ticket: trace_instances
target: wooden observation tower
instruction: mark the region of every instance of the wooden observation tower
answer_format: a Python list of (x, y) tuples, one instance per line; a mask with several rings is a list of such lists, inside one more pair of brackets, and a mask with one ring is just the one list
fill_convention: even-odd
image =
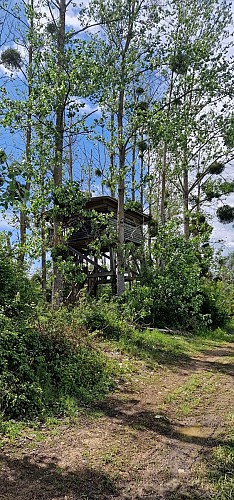
[[(99, 228), (100, 242), (99, 257), (95, 257), (92, 253), (90, 245), (94, 240), (98, 238), (98, 234), (94, 235), (91, 229), (90, 219), (87, 219), (79, 230), (74, 230), (72, 234), (67, 241), (69, 253), (74, 256), (75, 261), (79, 267), (80, 271), (86, 274), (86, 282), (90, 293), (96, 294), (98, 284), (111, 284), (114, 293), (116, 286), (116, 237), (114, 242), (105, 241), (104, 235), (107, 227), (111, 227), (116, 236), (117, 220), (117, 212), (118, 204), (117, 200), (109, 196), (92, 197), (92, 198), (86, 202), (85, 210), (90, 211), (94, 211), (98, 214), (102, 214), (106, 216), (107, 224)], [(136, 279), (140, 272), (141, 260), (134, 250), (142, 244), (143, 238), (143, 225), (149, 222), (150, 217), (137, 210), (131, 209), (125, 209), (125, 215), (124, 230), (125, 242), (133, 245), (127, 245), (127, 249), (126, 265), (124, 275), (126, 282), (131, 282)]]

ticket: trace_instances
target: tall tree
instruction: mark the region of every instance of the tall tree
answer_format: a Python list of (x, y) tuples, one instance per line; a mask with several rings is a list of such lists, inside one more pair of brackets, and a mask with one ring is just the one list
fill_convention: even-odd
[[(229, 57), (229, 36), (228, 27), (231, 21), (230, 7), (226, 1), (221, 2), (213, 0), (205, 4), (199, 0), (181, 2), (174, 0), (169, 6), (167, 35), (165, 37), (165, 60), (168, 78), (168, 88), (166, 93), (167, 107), (161, 117), (161, 134), (156, 135), (162, 148), (161, 170), (162, 174), (161, 207), (161, 219), (164, 224), (169, 197), (174, 196), (175, 189), (182, 202), (184, 233), (187, 239), (190, 233), (190, 213), (202, 205), (201, 188), (205, 188), (204, 183), (212, 173), (212, 168), (218, 163), (225, 164), (233, 155), (233, 150), (226, 147), (224, 140), (225, 121), (228, 120), (233, 99), (233, 62)], [(164, 197), (167, 190), (167, 199)]]
[(132, 139), (137, 130), (140, 129), (142, 116), (138, 107), (131, 109), (132, 102), (134, 102), (134, 89), (140, 84), (142, 77), (153, 65), (152, 60), (159, 37), (158, 29), (154, 35), (151, 30), (157, 28), (159, 9), (157, 2), (141, 0), (120, 0), (108, 2), (104, 0), (103, 2), (96, 1), (90, 2), (89, 15), (93, 17), (96, 22), (103, 26), (100, 34), (105, 71), (103, 81), (104, 85), (101, 102), (105, 109), (109, 110), (112, 122), (112, 131), (111, 142), (117, 146), (112, 145), (113, 149), (117, 151), (118, 163), (117, 177), (118, 201), (117, 226), (117, 294), (121, 295), (124, 290), (124, 209), (126, 185), (127, 165)]

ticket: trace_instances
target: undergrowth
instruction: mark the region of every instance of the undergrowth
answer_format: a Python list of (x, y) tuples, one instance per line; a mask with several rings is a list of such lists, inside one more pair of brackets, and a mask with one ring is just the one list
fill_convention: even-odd
[(113, 367), (101, 351), (96, 348), (84, 329), (80, 329), (75, 320), (69, 322), (70, 316), (65, 310), (57, 313), (49, 313), (31, 326), (22, 323), (14, 324), (12, 320), (1, 314), (0, 319), (0, 391), (1, 413), (4, 418), (33, 418), (51, 413), (60, 414), (70, 412), (81, 403), (88, 403), (93, 400), (100, 397), (113, 386)]
[[(156, 329), (148, 328), (141, 328), (136, 324), (130, 322), (125, 316), (120, 314), (121, 309), (117, 301), (111, 301), (107, 303), (102, 299), (98, 301), (87, 301), (84, 299), (80, 313), (80, 321), (96, 337), (111, 341), (117, 349), (121, 350), (141, 359), (150, 359), (158, 362), (161, 364), (186, 361), (189, 356), (201, 351), (208, 349), (220, 343), (234, 341), (234, 323), (229, 323), (224, 329), (220, 328), (213, 330), (204, 327), (194, 333), (176, 330), (172, 333), (165, 331), (162, 332)], [(78, 315), (78, 309), (74, 314)]]
[(83, 298), (79, 306), (71, 309), (62, 307), (59, 311), (43, 310), (26, 321), (15, 321), (1, 312), (0, 317), (0, 398), (1, 406), (0, 431), (4, 433), (8, 427), (4, 422), (14, 419), (20, 420), (43, 419), (50, 415), (59, 416), (75, 413), (79, 405), (86, 404), (104, 396), (114, 385), (122, 369), (117, 361), (109, 359), (104, 352), (109, 350), (121, 352), (129, 356), (128, 371), (131, 371), (131, 360), (140, 359), (154, 367), (161, 365), (176, 365), (189, 362), (191, 356), (200, 351), (224, 342), (234, 340), (232, 327), (227, 331), (218, 328), (215, 332), (204, 330), (195, 335), (177, 332), (173, 335), (150, 329), (141, 330), (121, 316), (118, 301), (94, 301)]

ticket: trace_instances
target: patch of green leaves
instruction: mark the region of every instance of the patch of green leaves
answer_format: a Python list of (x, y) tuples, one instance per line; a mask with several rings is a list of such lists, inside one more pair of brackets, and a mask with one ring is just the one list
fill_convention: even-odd
[(60, 311), (57, 318), (56, 313), (40, 318), (40, 324), (30, 328), (23, 324), (14, 325), (13, 321), (2, 316), (0, 339), (0, 376), (1, 412), (8, 418), (29, 418), (54, 414), (75, 413), (79, 403), (89, 402), (101, 396), (113, 385), (111, 365), (103, 354), (97, 350), (88, 338), (81, 339), (80, 332), (73, 321), (73, 330), (70, 324), (70, 315)]

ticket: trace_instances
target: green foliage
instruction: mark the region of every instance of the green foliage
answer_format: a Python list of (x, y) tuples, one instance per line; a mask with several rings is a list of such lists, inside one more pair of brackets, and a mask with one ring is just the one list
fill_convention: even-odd
[(8, 48), (1, 53), (1, 63), (7, 68), (11, 70), (16, 70), (20, 68), (22, 64), (22, 60), (20, 52), (16, 49), (12, 48)]
[(83, 299), (82, 304), (80, 307), (80, 319), (84, 325), (87, 329), (93, 332), (98, 332), (102, 335), (108, 338), (119, 339), (121, 335), (125, 335), (128, 330), (127, 321), (123, 318), (121, 318), (120, 312), (121, 308), (117, 301), (111, 300), (106, 301), (106, 297), (104, 296), (97, 301), (90, 299)]
[(188, 59), (187, 53), (186, 55), (185, 52), (181, 50), (178, 50), (177, 54), (172, 56), (171, 55), (170, 66), (172, 71), (178, 74), (180, 74), (182, 75), (186, 73), (188, 69), (190, 61)]
[(51, 251), (51, 256), (54, 262), (56, 262), (62, 259), (63, 260), (67, 259), (68, 255), (69, 255), (69, 251), (67, 246), (63, 244), (61, 244), (53, 247)]
[(126, 292), (124, 297), (125, 303), (124, 309), (126, 313), (133, 320), (155, 327), (169, 326), (173, 328), (179, 328), (193, 330), (205, 325), (214, 327), (223, 325), (228, 317), (228, 310), (223, 289), (221, 283), (212, 280), (209, 276), (209, 269), (212, 262), (212, 251), (209, 245), (202, 245), (198, 239), (187, 240), (178, 234), (175, 229), (173, 234), (171, 229), (160, 231), (153, 252), (153, 261), (147, 265), (142, 276), (141, 284), (135, 285), (131, 290)]
[(209, 324), (214, 328), (225, 326), (229, 319), (230, 308), (230, 304), (229, 302), (231, 294), (231, 290), (230, 289), (227, 295), (227, 289), (224, 284), (220, 281), (205, 280), (207, 281), (203, 281), (201, 292), (203, 300), (201, 307), (201, 314), (207, 319)]
[(224, 444), (222, 444), (212, 450), (211, 458), (208, 464), (209, 467), (207, 473), (210, 481), (212, 485), (215, 490), (215, 500), (225, 500), (229, 499), (231, 500), (234, 496), (234, 432), (233, 419), (231, 419), (229, 432)]
[(140, 202), (138, 201), (127, 200), (125, 204), (125, 210), (126, 210), (130, 209), (128, 210), (138, 211), (142, 212), (142, 206)]
[[(213, 179), (209, 179), (204, 182), (202, 189), (204, 191), (207, 201), (212, 201), (212, 199), (216, 198), (218, 199), (231, 193), (233, 193), (234, 189), (234, 185), (233, 181), (227, 181), (221, 182), (220, 180), (216, 181), (212, 180)], [(221, 212), (227, 210), (222, 207), (221, 208)], [(224, 207), (228, 207), (225, 204)]]
[(148, 147), (148, 145), (146, 141), (142, 140), (141, 140), (139, 141), (138, 141), (137, 145), (140, 153), (142, 153), (146, 151), (147, 151)]
[(231, 284), (233, 284), (234, 282), (234, 252), (232, 252), (226, 257), (224, 257), (221, 261), (221, 276), (224, 282)]
[(211, 179), (209, 179), (203, 184), (202, 188), (205, 194), (207, 201), (212, 201), (213, 198), (220, 198), (222, 195), (223, 194), (221, 190), (220, 182), (216, 182)]
[(229, 205), (225, 204), (217, 209), (217, 214), (219, 221), (225, 224), (226, 223), (230, 223), (234, 221), (234, 208)]
[(234, 189), (234, 182), (232, 181), (225, 181), (221, 183), (220, 182), (220, 187), (223, 194), (223, 195), (227, 195), (231, 193), (233, 193)]
[(40, 298), (41, 293), (38, 284), (27, 276), (22, 268), (13, 258), (10, 251), (4, 243), (0, 241), (0, 307), (8, 317), (20, 317), (21, 319), (30, 315), (31, 317), (33, 311), (36, 307), (36, 304)]
[(53, 210), (53, 214), (62, 219), (65, 219), (73, 216), (74, 215), (82, 217), (83, 215), (83, 208), (89, 197), (88, 195), (83, 193), (80, 189), (80, 186), (78, 182), (67, 182), (61, 186), (57, 186), (54, 190), (53, 197), (52, 195), (54, 205)]
[[(128, 302), (124, 305), (126, 299), (110, 300), (104, 295), (96, 301), (85, 296), (81, 297), (79, 306), (71, 310), (62, 308), (55, 312), (48, 310), (38, 316), (36, 320), (32, 318), (30, 322), (16, 320), (0, 313), (0, 389), (1, 411), (4, 418), (29, 418), (36, 417), (43, 418), (47, 415), (59, 415), (76, 411), (78, 405), (103, 396), (113, 385), (113, 375), (117, 371), (97, 347), (97, 336), (115, 340), (119, 347), (132, 355), (155, 362), (176, 363), (178, 359), (186, 359), (185, 350), (191, 353), (205, 346), (204, 337), (188, 336), (181, 338), (173, 337), (154, 331), (140, 331), (129, 322), (133, 319), (144, 322), (154, 310), (154, 296), (149, 286), (138, 287), (138, 293), (129, 292)], [(228, 340), (220, 329), (217, 335), (222, 340)], [(215, 300), (215, 289), (213, 291), (210, 301)]]
[(190, 220), (190, 227), (189, 225), (190, 233), (194, 236), (199, 236), (206, 235), (213, 230), (212, 229), (212, 228), (208, 223), (203, 213), (197, 211), (196, 215), (192, 216)]
[(43, 363), (38, 351), (38, 338), (26, 328), (22, 329), (22, 325), (15, 326), (13, 321), (1, 314), (0, 318), (1, 330), (0, 336), (1, 340), (0, 345), (0, 370), (1, 374), (0, 378), (1, 410), (5, 416), (9, 416), (14, 417), (37, 413), (41, 407), (42, 403), (42, 390), (38, 381), (38, 377), (33, 367), (34, 363), (38, 366), (38, 371), (43, 370)]
[(228, 148), (232, 149), (234, 145), (234, 115), (232, 114), (227, 122), (225, 127), (224, 138), (225, 144), (227, 147)]
[(142, 284), (133, 286), (131, 290), (126, 291), (122, 299), (123, 303), (124, 311), (129, 320), (137, 324), (138, 322), (139, 324), (146, 323), (151, 324), (150, 320), (154, 306), (154, 299), (152, 289), (149, 284), (147, 285)]
[(28, 181), (29, 173), (24, 161), (19, 162), (15, 161), (8, 165), (6, 156), (3, 150), (0, 161), (2, 164), (1, 169), (1, 181), (2, 189), (0, 201), (0, 206), (6, 210), (10, 208), (17, 209), (21, 207), (22, 210), (22, 205), (29, 201), (30, 195), (28, 185)]
[(60, 414), (69, 411), (82, 402), (89, 402), (103, 394), (112, 384), (109, 368), (105, 357), (93, 347), (90, 341), (80, 336), (85, 332), (75, 327), (75, 322), (67, 312), (60, 311), (55, 314), (50, 313), (41, 319), (37, 327), (31, 328), (22, 323), (15, 326), (14, 322), (3, 315), (0, 316), (1, 331), (0, 336), (0, 389), (1, 411), (5, 417), (16, 418), (27, 418), (35, 416), (42, 416), (48, 413)]
[(225, 165), (219, 162), (216, 161), (212, 163), (209, 168), (209, 173), (213, 175), (220, 175), (223, 171), (225, 169)]
[[(78, 307), (74, 309), (73, 314), (77, 316), (80, 322), (88, 327), (94, 337), (104, 338), (105, 342), (110, 341), (118, 350), (126, 352), (137, 358), (144, 359), (149, 363), (153, 362), (174, 364), (178, 361), (185, 360), (190, 356), (202, 350), (217, 345), (217, 342), (225, 342), (232, 341), (233, 337), (233, 325), (223, 331), (220, 327), (214, 331), (206, 327), (202, 323), (202, 328), (192, 334), (188, 333), (170, 335), (169, 332), (166, 334), (153, 329), (141, 329), (132, 321), (136, 319), (141, 322), (139, 315), (149, 314), (152, 306), (149, 295), (150, 290), (146, 287), (139, 287), (142, 302), (145, 301), (139, 312), (130, 309), (134, 302), (126, 304), (125, 299), (111, 300), (103, 295), (101, 299), (93, 300), (84, 297)], [(136, 296), (136, 305), (139, 309), (139, 304), (140, 300)]]
[(0, 165), (4, 164), (7, 158), (6, 154), (1, 148), (0, 151)]
[(16, 438), (19, 438), (24, 427), (24, 423), (22, 422), (18, 422), (14, 420), (6, 420), (0, 416), (0, 434), (7, 438), (9, 440), (13, 442)]
[[(87, 335), (85, 329), (80, 327), (80, 318), (70, 313), (66, 309), (55, 312), (46, 311), (38, 290), (36, 281), (27, 277), (23, 271), (13, 259), (10, 252), (3, 241), (0, 254), (0, 382), (0, 391), (1, 411), (4, 416), (11, 418), (41, 416), (50, 412), (57, 413), (69, 411), (82, 402), (88, 402), (104, 393), (112, 385), (109, 366), (104, 356), (96, 350)], [(40, 299), (45, 310), (44, 315), (38, 318), (39, 304)]]

